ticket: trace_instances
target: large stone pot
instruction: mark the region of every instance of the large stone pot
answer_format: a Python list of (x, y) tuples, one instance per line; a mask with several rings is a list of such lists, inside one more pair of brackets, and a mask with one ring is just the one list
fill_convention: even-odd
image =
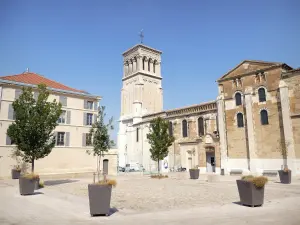
[(258, 188), (251, 182), (250, 182), (243, 180), (236, 180), (238, 188), (240, 198), (240, 202), (242, 205), (253, 206), (251, 207), (258, 206), (262, 206), (264, 202), (264, 187), (260, 188)]
[(291, 177), (292, 171), (290, 170), (286, 171), (282, 170), (279, 170), (278, 173), (279, 173), (280, 181), (281, 183), (286, 184), (290, 184), (291, 182)]
[(20, 177), (19, 180), (19, 186), (20, 194), (23, 195), (30, 195), (34, 193), (36, 181), (34, 179), (30, 179), (22, 177)]
[(34, 179), (35, 181), (35, 190), (38, 190), (39, 188), (39, 186), (40, 178), (36, 178)]
[(190, 179), (198, 179), (199, 178), (199, 174), (200, 170), (198, 169), (189, 169), (190, 177)]
[(21, 170), (13, 169), (11, 171), (12, 179), (19, 179), (20, 178)]
[(88, 188), (89, 200), (90, 212), (91, 216), (98, 215), (104, 215), (109, 216), (112, 187), (111, 185), (110, 185), (88, 184)]

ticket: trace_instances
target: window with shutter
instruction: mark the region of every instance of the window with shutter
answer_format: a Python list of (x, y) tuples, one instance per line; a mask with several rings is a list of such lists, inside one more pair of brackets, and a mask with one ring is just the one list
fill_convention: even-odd
[(57, 135), (57, 141), (56, 139), (57, 146), (64, 146), (65, 144), (65, 132), (58, 132)]
[(85, 114), (87, 115), (86, 122), (87, 120), (86, 125), (92, 125), (93, 123), (93, 115), (94, 114), (90, 113)]
[(88, 133), (86, 133), (85, 136), (85, 146), (91, 146), (92, 144), (92, 134)]
[(66, 111), (64, 110), (62, 110), (62, 112), (58, 120), (58, 123), (61, 124), (65, 124), (66, 122)]

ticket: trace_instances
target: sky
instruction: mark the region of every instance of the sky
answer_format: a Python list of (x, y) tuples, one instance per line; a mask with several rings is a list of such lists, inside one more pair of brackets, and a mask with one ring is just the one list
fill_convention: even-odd
[(0, 76), (23, 73), (28, 67), (31, 72), (35, 72), (74, 88), (85, 90), (93, 94), (102, 96), (101, 104), (106, 106), (107, 117), (113, 116), (116, 127), (112, 134), (112, 138), (116, 140), (120, 110), (120, 92), (122, 85), (123, 64), (122, 53), (139, 42), (139, 30), (144, 29), (144, 44), (162, 51), (162, 68), (164, 99), (164, 109), (171, 109), (217, 99), (217, 87), (216, 80), (245, 59), (284, 62), (293, 67), (300, 67), (300, 1), (296, 0), (233, 1), (209, 0), (163, 0), (117, 0), (104, 1), (98, 0), (0, 0)]

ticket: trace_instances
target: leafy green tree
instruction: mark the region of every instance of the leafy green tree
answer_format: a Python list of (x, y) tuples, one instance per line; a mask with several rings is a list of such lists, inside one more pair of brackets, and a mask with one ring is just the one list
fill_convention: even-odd
[[(89, 133), (91, 142), (93, 147), (92, 151), (94, 156), (97, 156), (98, 159), (97, 164), (98, 182), (99, 180), (99, 175), (101, 171), (100, 167), (101, 165), (101, 157), (107, 152), (114, 146), (114, 141), (110, 139), (109, 131), (114, 129), (113, 124), (113, 117), (110, 118), (107, 124), (105, 124), (104, 119), (106, 115), (105, 110), (105, 106), (102, 106), (98, 108), (98, 114), (97, 119), (92, 126)], [(90, 151), (87, 151), (88, 154), (90, 154)]]
[(32, 96), (33, 89), (30, 87), (23, 88), (23, 93), (12, 103), (15, 115), (15, 121), (8, 127), (7, 134), (22, 153), (22, 157), (24, 161), (31, 164), (31, 171), (34, 172), (34, 161), (49, 155), (52, 149), (55, 145), (55, 139), (53, 131), (57, 125), (57, 122), (62, 112), (61, 108), (61, 104), (56, 102), (56, 99), (52, 102), (47, 102), (50, 93), (47, 89), (45, 84), (38, 85), (38, 92), (39, 94), (37, 100)]
[(150, 122), (150, 131), (147, 135), (147, 138), (150, 145), (150, 149), (151, 155), (152, 160), (157, 161), (158, 165), (158, 172), (160, 172), (159, 163), (159, 161), (164, 159), (168, 154), (168, 147), (171, 146), (174, 141), (174, 137), (170, 135), (168, 130), (169, 126), (169, 122), (165, 120), (160, 117), (157, 117)]

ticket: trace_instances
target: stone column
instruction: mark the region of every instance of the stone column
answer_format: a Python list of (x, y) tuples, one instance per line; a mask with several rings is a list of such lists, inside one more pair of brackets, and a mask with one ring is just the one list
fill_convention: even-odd
[(142, 57), (141, 56), (137, 56), (137, 66), (136, 70), (139, 71), (141, 70), (142, 66)]
[(125, 62), (124, 65), (124, 76), (127, 76), (128, 74), (128, 62)]
[(161, 62), (157, 62), (156, 69), (156, 74), (159, 76), (161, 76)]
[(255, 162), (252, 160), (257, 158), (256, 151), (256, 144), (254, 128), (253, 119), (252, 102), (252, 98), (253, 92), (252, 87), (247, 87), (245, 91), (245, 99), (246, 117), (246, 126), (245, 128), (247, 129), (248, 145), (249, 155), (248, 164), (249, 170), (252, 172), (257, 172), (256, 169), (257, 169), (256, 166)]
[(132, 72), (133, 67), (131, 66), (133, 65), (131, 60), (130, 62), (129, 60), (129, 65), (128, 74), (131, 74)]
[(290, 114), (290, 108), (289, 93), (288, 86), (285, 82), (285, 81), (281, 80), (279, 84), (280, 94), (281, 105), (282, 115), (284, 133), (284, 137), (287, 150), (287, 158), (284, 164), (288, 165), (288, 167), (292, 170), (296, 171), (297, 168), (294, 160), (295, 158), (294, 139), (293, 137), (292, 122)]
[(145, 66), (144, 71), (148, 71), (148, 59), (146, 57), (144, 62), (145, 64)]
[(220, 144), (221, 164), (221, 169), (224, 169), (224, 173), (227, 174), (228, 174), (228, 149), (227, 140), (226, 129), (225, 114), (225, 110), (224, 95), (222, 94), (217, 97), (217, 106), (218, 120), (219, 134), (220, 140)]

